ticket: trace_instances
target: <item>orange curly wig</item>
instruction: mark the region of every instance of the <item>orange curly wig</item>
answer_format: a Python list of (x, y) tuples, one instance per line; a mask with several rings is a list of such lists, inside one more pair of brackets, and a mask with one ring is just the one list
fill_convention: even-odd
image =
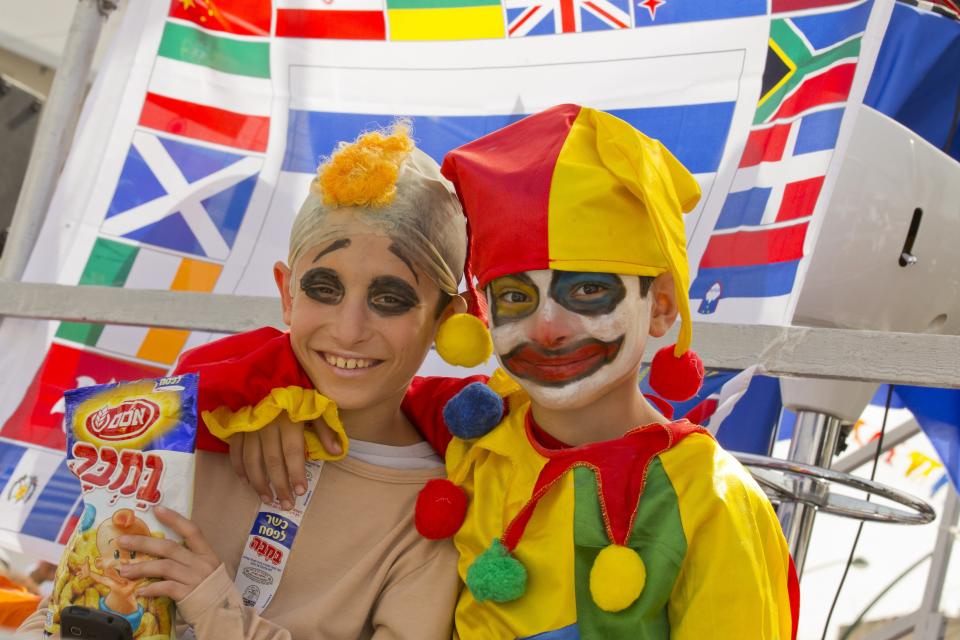
[(318, 169), (318, 175), (312, 186), (315, 193), (322, 196), (325, 205), (337, 207), (342, 206), (381, 207), (391, 204), (396, 195), (400, 166), (414, 148), (414, 143), (410, 136), (410, 127), (407, 122), (401, 121), (394, 124), (389, 132), (375, 131), (361, 134), (354, 143), (343, 143)]

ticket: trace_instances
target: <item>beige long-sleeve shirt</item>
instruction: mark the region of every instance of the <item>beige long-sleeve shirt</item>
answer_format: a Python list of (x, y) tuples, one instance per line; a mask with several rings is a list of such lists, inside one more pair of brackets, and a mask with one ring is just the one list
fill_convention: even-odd
[[(272, 602), (260, 616), (243, 606), (232, 581), (260, 503), (257, 494), (236, 477), (225, 454), (198, 452), (193, 518), (224, 564), (179, 604), (178, 615), (194, 629), (197, 639), (278, 640), (401, 639), (422, 640), (450, 638), (452, 614), (458, 591), (455, 550), (449, 541), (430, 541), (418, 535), (411, 521), (417, 494), (425, 481), (443, 475), (443, 469), (394, 469), (367, 464), (351, 458), (325, 464), (298, 533), (280, 585)], [(25, 622), (20, 631), (30, 632), (42, 630), (45, 610), (40, 610)]]

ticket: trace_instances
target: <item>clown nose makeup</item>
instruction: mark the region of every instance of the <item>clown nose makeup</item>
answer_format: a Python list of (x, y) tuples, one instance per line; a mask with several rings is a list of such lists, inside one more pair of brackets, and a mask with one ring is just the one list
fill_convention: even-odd
[(584, 340), (567, 348), (556, 350), (543, 349), (532, 343), (524, 343), (502, 357), (502, 362), (506, 369), (517, 377), (530, 380), (544, 386), (559, 387), (584, 379), (615, 359), (621, 348), (624, 336), (622, 336), (611, 342), (606, 342), (594, 339)]

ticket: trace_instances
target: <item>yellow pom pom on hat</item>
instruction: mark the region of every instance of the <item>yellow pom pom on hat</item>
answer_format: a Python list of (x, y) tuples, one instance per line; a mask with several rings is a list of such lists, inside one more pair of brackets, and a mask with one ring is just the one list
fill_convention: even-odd
[(482, 320), (476, 316), (468, 313), (459, 313), (451, 316), (442, 322), (435, 338), (436, 350), (443, 360), (452, 365), (466, 367), (476, 367), (487, 361), (492, 353), (493, 348), (491, 336)]

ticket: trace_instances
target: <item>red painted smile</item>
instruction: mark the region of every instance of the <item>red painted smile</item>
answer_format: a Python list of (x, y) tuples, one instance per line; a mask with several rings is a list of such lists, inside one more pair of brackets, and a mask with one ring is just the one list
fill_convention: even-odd
[(588, 339), (561, 350), (545, 350), (531, 343), (521, 344), (503, 357), (502, 362), (507, 369), (516, 376), (544, 386), (560, 387), (590, 376), (615, 358), (621, 347), (625, 337), (621, 336), (615, 340), (610, 342)]

